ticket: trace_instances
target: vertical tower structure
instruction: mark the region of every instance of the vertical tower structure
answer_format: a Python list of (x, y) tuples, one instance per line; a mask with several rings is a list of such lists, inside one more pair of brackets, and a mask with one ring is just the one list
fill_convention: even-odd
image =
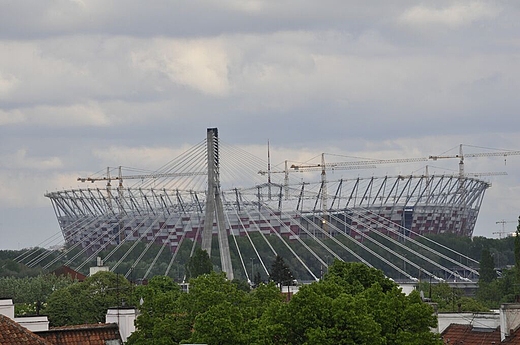
[(229, 280), (233, 280), (233, 272), (230, 254), (230, 250), (224, 216), (223, 206), (220, 187), (219, 160), (219, 153), (218, 132), (218, 128), (207, 128), (207, 167), (208, 185), (206, 201), (204, 227), (202, 237), (202, 249), (207, 251), (211, 256), (212, 238), (214, 220), (217, 228), (218, 238), (222, 272), (225, 272)]

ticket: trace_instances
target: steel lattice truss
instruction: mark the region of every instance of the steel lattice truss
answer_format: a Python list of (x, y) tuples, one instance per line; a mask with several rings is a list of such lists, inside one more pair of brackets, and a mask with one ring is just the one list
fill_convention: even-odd
[[(462, 180), (456, 176), (398, 176), (388, 177), (331, 181), (327, 187), (335, 191), (329, 195), (326, 207), (322, 204), (323, 183), (304, 183), (299, 185), (261, 184), (249, 189), (232, 189), (222, 193), (225, 215), (225, 226), (231, 236), (247, 236), (254, 232), (267, 236), (278, 236), (281, 241), (305, 244), (304, 240), (311, 239), (323, 247), (328, 256), (343, 260), (350, 258), (368, 263), (364, 256), (351, 249), (353, 243), (369, 255), (379, 257), (381, 264), (411, 279), (416, 277), (406, 271), (413, 270), (437, 278), (435, 273), (422, 268), (423, 264), (416, 264), (417, 253), (413, 251), (414, 256), (405, 256), (392, 249), (387, 249), (404, 262), (408, 262), (408, 270), (397, 266), (365, 245), (370, 242), (379, 241), (376, 246), (383, 248), (382, 240), (386, 243), (402, 244), (402, 239), (412, 240), (417, 235), (432, 233), (455, 233), (465, 236), (471, 236), (484, 194), (489, 184), (480, 180), (468, 178)], [(204, 224), (205, 206), (205, 192), (158, 189), (138, 189), (126, 188), (116, 192), (105, 189), (81, 189), (47, 193), (53, 205), (66, 242), (80, 247), (92, 256), (107, 248), (126, 242), (141, 241), (160, 244), (174, 254), (184, 239), (197, 239)], [(329, 265), (323, 256), (307, 248), (315, 259), (325, 266)], [(318, 278), (319, 272), (313, 272), (302, 259), (301, 264), (306, 267), (313, 278)], [(324, 239), (334, 242), (339, 249), (333, 249), (322, 243)], [(460, 277), (458, 272), (444, 267), (435, 267), (451, 274)], [(463, 272), (477, 274), (467, 267), (462, 267)], [(380, 238), (373, 237), (371, 233), (377, 233)]]
[[(172, 267), (179, 264), (179, 249), (188, 242), (192, 255), (197, 244), (211, 250), (213, 236), (218, 238), (222, 265), (227, 267), (228, 278), (235, 273), (251, 281), (255, 262), (258, 269), (268, 275), (270, 258), (282, 251), (292, 257), (291, 262), (309, 279), (318, 279), (333, 259), (362, 262), (381, 269), (390, 277), (412, 280), (423, 277), (467, 280), (478, 276), (474, 260), (425, 238), (426, 234), (452, 233), (461, 236), (471, 236), (476, 222), (485, 192), (490, 184), (481, 180), (457, 175), (408, 175), (327, 180), (323, 170), (320, 182), (306, 182), (298, 172), (288, 175), (287, 162), (284, 176), (277, 171), (262, 171), (267, 164), (250, 154), (218, 140), (216, 129), (208, 129), (208, 137), (156, 171), (125, 175), (120, 167), (117, 171), (108, 169), (105, 175), (77, 179), (83, 182), (105, 181), (105, 188), (80, 188), (47, 193), (55, 212), (66, 246), (59, 257), (45, 261), (45, 269), (61, 260), (71, 265), (78, 257), (87, 257), (76, 269), (81, 270), (103, 252), (103, 259), (116, 261), (111, 270), (125, 266), (127, 278), (151, 248), (161, 247), (141, 277), (148, 278), (155, 266), (163, 265), (165, 275), (171, 274)], [(20, 261), (32, 266), (42, 263), (49, 254), (35, 250), (20, 256)], [(168, 254), (168, 263), (159, 262), (164, 253)], [(245, 258), (245, 244), (249, 249)], [(246, 268), (251, 259), (251, 270)]]

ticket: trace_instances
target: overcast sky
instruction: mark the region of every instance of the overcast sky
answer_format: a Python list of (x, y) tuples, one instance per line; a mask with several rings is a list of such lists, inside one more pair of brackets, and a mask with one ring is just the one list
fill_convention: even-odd
[[(453, 1), (249, 0), (177, 1), (91, 0), (20, 1), (0, 0), (0, 249), (17, 249), (37, 245), (60, 231), (50, 202), (44, 192), (78, 187), (76, 178), (115, 165), (154, 169), (205, 138), (207, 127), (218, 127), (221, 140), (260, 155), (269, 139), (273, 163), (301, 159), (325, 152), (376, 158), (420, 157), (447, 152), (456, 155), (460, 143), (476, 146), (466, 152), (490, 152), (487, 148), (520, 150), (520, 9), (519, 1)], [(495, 222), (506, 219), (505, 230), (514, 231), (520, 211), (520, 155), (506, 158), (467, 158), (466, 170), (477, 172), (508, 172), (507, 176), (486, 177), (493, 185), (486, 194), (474, 235), (497, 237), (503, 226)], [(458, 160), (443, 160), (443, 168), (456, 171)], [(385, 175), (385, 167), (368, 173)]]

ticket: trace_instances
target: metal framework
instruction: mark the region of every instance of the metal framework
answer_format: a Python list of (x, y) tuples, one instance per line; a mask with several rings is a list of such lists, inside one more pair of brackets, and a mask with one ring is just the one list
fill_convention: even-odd
[[(236, 270), (244, 272), (248, 279), (252, 278), (236, 241), (237, 236), (247, 238), (256, 254), (255, 258), (266, 273), (268, 265), (251, 235), (256, 233), (267, 245), (271, 254), (277, 254), (269, 239), (277, 238), (292, 254), (313, 279), (318, 279), (321, 273), (311, 269), (308, 261), (295, 248), (296, 243), (323, 267), (329, 266), (328, 257), (343, 260), (357, 260), (372, 265), (365, 255), (370, 255), (390, 272), (412, 279), (421, 274), (440, 280), (438, 272), (461, 279), (479, 274), (469, 266), (453, 262), (455, 268), (439, 264), (440, 259), (431, 259), (432, 255), (450, 261), (436, 250), (428, 249), (428, 256), (410, 247), (418, 237), (427, 234), (453, 233), (462, 236), (471, 236), (477, 219), (485, 192), (490, 184), (479, 179), (455, 175), (406, 175), (330, 180), (312, 183), (304, 182), (288, 183), (286, 174), (280, 184), (270, 181), (247, 187), (222, 189), (220, 180), (221, 164), (225, 159), (220, 153), (217, 129), (208, 129), (206, 141), (199, 151), (191, 151), (183, 158), (195, 172), (192, 176), (176, 164), (177, 178), (184, 179), (179, 188), (170, 180), (157, 186), (145, 182), (129, 187), (119, 186), (116, 191), (110, 188), (82, 188), (46, 193), (52, 204), (64, 238), (69, 247), (88, 254), (90, 260), (103, 250), (112, 248), (109, 257), (124, 243), (146, 242), (146, 246), (138, 261), (153, 242), (173, 253), (168, 271), (183, 240), (201, 241), (202, 248), (210, 252), (213, 235), (218, 237), (221, 268), (231, 280)], [(239, 267), (232, 267), (229, 238), (237, 246)], [(207, 171), (206, 186), (186, 183), (185, 178), (199, 179), (203, 170)], [(232, 171), (237, 172), (236, 166), (247, 165), (246, 156), (237, 158)], [(167, 178), (165, 171), (158, 171), (157, 176)], [(40, 258), (33, 258), (29, 262), (37, 262)], [(403, 254), (412, 249), (413, 255)]]

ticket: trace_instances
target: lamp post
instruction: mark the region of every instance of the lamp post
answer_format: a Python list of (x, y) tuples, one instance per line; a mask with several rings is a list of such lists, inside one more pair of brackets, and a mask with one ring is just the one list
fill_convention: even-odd
[(251, 281), (254, 285), (254, 257), (252, 257), (250, 258), (251, 264)]

